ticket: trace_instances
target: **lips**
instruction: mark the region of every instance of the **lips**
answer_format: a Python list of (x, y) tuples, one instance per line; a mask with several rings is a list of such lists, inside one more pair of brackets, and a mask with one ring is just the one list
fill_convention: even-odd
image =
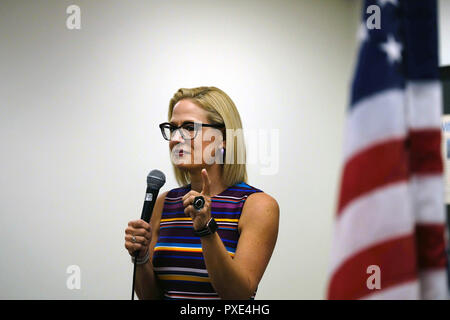
[(180, 157), (186, 154), (190, 154), (190, 152), (184, 150), (180, 150), (179, 149), (178, 154)]

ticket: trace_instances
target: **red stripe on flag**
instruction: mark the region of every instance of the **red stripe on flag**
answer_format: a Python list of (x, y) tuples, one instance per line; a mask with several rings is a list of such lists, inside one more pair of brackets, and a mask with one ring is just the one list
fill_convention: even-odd
[(418, 265), (422, 272), (425, 269), (438, 269), (446, 267), (446, 263), (445, 232), (445, 224), (418, 224), (416, 227), (416, 236), (418, 256)]
[[(415, 244), (415, 236), (412, 234), (406, 236), (395, 238), (368, 248), (360, 252), (343, 262), (332, 276), (328, 290), (328, 299), (359, 299), (369, 294), (378, 292), (381, 290), (413, 280), (417, 279), (417, 270)], [(367, 268), (372, 265), (380, 267), (380, 279), (381, 289), (368, 289), (367, 280), (372, 276), (372, 272), (368, 272)]]
[(337, 213), (339, 215), (347, 204), (356, 198), (368, 192), (387, 184), (408, 179), (408, 156), (406, 152), (405, 143), (405, 139), (398, 139), (396, 140), (390, 140), (373, 146), (357, 154), (348, 160), (345, 165), (341, 181), (340, 194)]
[(410, 171), (414, 174), (428, 174), (443, 173), (443, 164), (441, 152), (441, 132), (440, 128), (434, 129), (412, 130), (410, 131), (408, 140), (410, 156)]

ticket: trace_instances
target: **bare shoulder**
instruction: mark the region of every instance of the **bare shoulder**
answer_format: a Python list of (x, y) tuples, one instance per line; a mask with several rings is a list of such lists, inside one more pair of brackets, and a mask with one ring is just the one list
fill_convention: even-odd
[(167, 195), (169, 192), (170, 191), (166, 191), (164, 192), (158, 196), (156, 203), (163, 204)]
[(266, 193), (262, 192), (258, 192), (250, 195), (247, 199), (244, 205), (244, 208), (249, 209), (255, 209), (273, 212), (273, 213), (277, 213), (279, 212), (279, 208), (278, 203), (273, 197)]
[(166, 191), (158, 196), (154, 206), (150, 222), (152, 233), (151, 237), (152, 237), (150, 245), (150, 256), (153, 257), (154, 248), (156, 243), (159, 236), (159, 228), (162, 212), (164, 205), (165, 198), (169, 191)]
[(159, 221), (160, 221), (165, 199), (169, 191), (165, 191), (167, 192), (164, 192), (158, 196), (154, 206), (151, 221), (152, 225), (159, 225)]
[(242, 224), (239, 225), (245, 224), (249, 220), (262, 220), (270, 222), (278, 221), (279, 217), (279, 206), (277, 201), (273, 197), (266, 193), (262, 192), (258, 192), (250, 195), (245, 201), (241, 216)]

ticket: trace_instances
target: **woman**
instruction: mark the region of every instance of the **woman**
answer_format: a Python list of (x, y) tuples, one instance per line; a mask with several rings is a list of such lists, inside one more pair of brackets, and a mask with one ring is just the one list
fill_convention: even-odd
[[(136, 277), (136, 293), (140, 299), (252, 299), (272, 254), (278, 234), (279, 208), (277, 202), (270, 196), (246, 183), (245, 148), (240, 117), (234, 104), (227, 94), (215, 87), (200, 87), (191, 89), (179, 89), (170, 101), (168, 116), (170, 122), (160, 124), (162, 135), (169, 143), (175, 175), (180, 187), (161, 194), (156, 201), (151, 220), (149, 224), (142, 220), (130, 221), (125, 231), (125, 246), (131, 256), (138, 250)], [(200, 199), (200, 208), (194, 208), (194, 200)]]

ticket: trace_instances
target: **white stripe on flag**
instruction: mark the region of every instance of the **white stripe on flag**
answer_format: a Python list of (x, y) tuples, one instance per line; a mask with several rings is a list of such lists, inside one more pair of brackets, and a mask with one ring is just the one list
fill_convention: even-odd
[(348, 205), (339, 216), (335, 222), (331, 255), (331, 272), (333, 273), (338, 266), (350, 256), (366, 248), (392, 238), (408, 234), (414, 233), (414, 223), (407, 182), (404, 181), (399, 183), (394, 184), (383, 187), (365, 195), (357, 199)]
[(406, 127), (404, 101), (404, 90), (392, 89), (373, 95), (368, 98), (364, 99), (353, 107), (347, 117), (345, 128), (344, 157), (345, 162), (354, 154), (374, 144), (390, 139), (406, 137)]
[(442, 95), (440, 82), (436, 81), (431, 81), (427, 82), (407, 82), (405, 94), (406, 95), (408, 124), (411, 129), (423, 129), (433, 127), (440, 128), (441, 124), (442, 104)]
[(442, 175), (419, 176), (415, 175), (410, 178), (410, 186), (416, 223), (444, 223), (445, 219), (444, 204), (444, 198), (443, 179)]
[(419, 273), (420, 284), (421, 290), (421, 295), (422, 299), (434, 299), (432, 300), (441, 299), (449, 299), (449, 294), (448, 287), (446, 269), (440, 269), (438, 270), (430, 270), (424, 271)]
[(408, 282), (404, 283), (391, 287), (385, 289), (381, 288), (381, 290), (374, 290), (374, 293), (368, 295), (360, 300), (417, 300), (419, 297), (419, 284), (417, 280)]

